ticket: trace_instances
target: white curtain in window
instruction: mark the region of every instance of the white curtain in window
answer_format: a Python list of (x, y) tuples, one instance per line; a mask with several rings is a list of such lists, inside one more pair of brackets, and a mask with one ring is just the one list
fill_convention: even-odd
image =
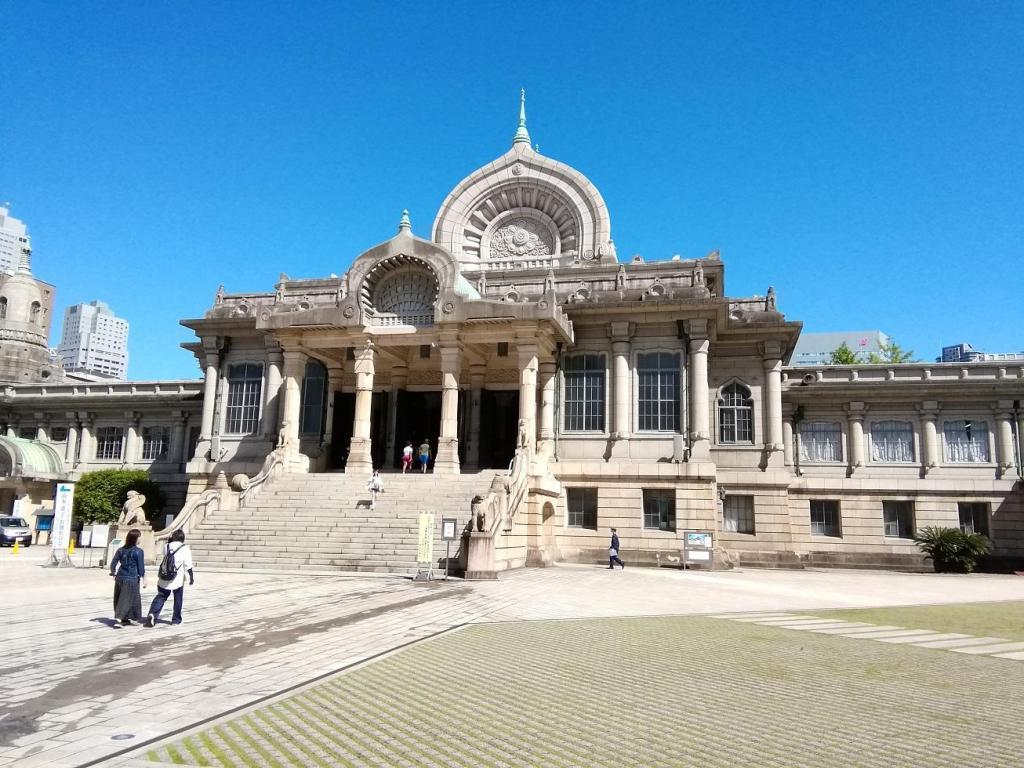
[(842, 461), (841, 427), (838, 423), (830, 422), (806, 422), (800, 425), (800, 456), (802, 461), (810, 463), (834, 463)]
[(890, 463), (900, 463), (915, 462), (914, 449), (913, 428), (909, 422), (892, 421), (872, 422), (871, 429), (871, 458), (873, 462)]
[(947, 461), (953, 463), (985, 463), (990, 462), (987, 424), (982, 421), (975, 421), (963, 420), (945, 422), (944, 429)]

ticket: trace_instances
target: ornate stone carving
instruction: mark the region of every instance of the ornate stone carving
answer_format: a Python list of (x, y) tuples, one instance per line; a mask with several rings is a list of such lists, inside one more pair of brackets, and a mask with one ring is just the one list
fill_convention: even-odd
[(512, 166), (511, 173), (515, 176), (521, 176), (525, 171), (525, 166), (521, 163), (517, 163)]
[(496, 259), (549, 256), (554, 252), (554, 244), (551, 234), (543, 224), (529, 218), (518, 217), (495, 230), (491, 236), (489, 248), (489, 258)]
[(119, 526), (145, 525), (147, 522), (145, 516), (144, 505), (146, 500), (145, 496), (134, 490), (129, 490), (118, 521)]
[(454, 303), (449, 301), (443, 305), (442, 310), (445, 314), (452, 314), (455, 309)]
[(693, 275), (693, 282), (694, 286), (701, 286), (705, 283), (703, 266), (701, 261), (698, 260), (695, 267)]
[(354, 316), (355, 312), (355, 307), (351, 305), (347, 305), (343, 311), (343, 315), (346, 319), (350, 319)]

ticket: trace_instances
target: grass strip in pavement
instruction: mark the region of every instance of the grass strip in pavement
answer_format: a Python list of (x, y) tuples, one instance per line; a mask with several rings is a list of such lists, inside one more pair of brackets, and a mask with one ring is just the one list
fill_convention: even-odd
[(967, 603), (860, 609), (848, 609), (812, 612), (812, 616), (855, 622), (866, 622), (877, 625), (895, 625), (910, 629), (921, 629), (932, 630), (938, 633), (960, 633), (977, 636), (997, 637), (1012, 640), (1024, 641), (1024, 601)]

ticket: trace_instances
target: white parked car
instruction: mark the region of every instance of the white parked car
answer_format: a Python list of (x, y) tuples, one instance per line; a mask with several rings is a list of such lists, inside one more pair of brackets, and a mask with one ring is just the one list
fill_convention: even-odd
[(13, 545), (16, 541), (25, 546), (31, 546), (31, 530), (28, 523), (24, 519), (19, 517), (4, 516), (0, 518), (0, 545)]

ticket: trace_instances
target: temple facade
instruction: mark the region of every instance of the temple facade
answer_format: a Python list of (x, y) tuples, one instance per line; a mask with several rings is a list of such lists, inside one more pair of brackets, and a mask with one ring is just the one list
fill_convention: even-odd
[[(277, 475), (344, 473), (366, 480), (373, 469), (398, 470), (404, 446), (430, 444), (434, 476), (480, 475), (480, 493), (462, 509), (450, 510), (468, 530), (463, 557), (474, 558), (471, 539), (485, 539), (492, 570), (563, 561), (598, 562), (606, 559), (610, 527), (617, 527), (627, 562), (678, 565), (685, 531), (711, 531), (719, 564), (921, 566), (912, 535), (926, 525), (957, 526), (989, 534), (1001, 559), (1024, 558), (1024, 509), (1020, 453), (1024, 368), (1021, 364), (929, 364), (787, 367), (802, 326), (784, 315), (771, 287), (764, 296), (728, 297), (724, 262), (716, 251), (702, 258), (654, 261), (618, 257), (605, 200), (585, 175), (532, 149), (523, 106), (511, 149), (462, 180), (444, 199), (426, 238), (403, 213), (395, 235), (358, 256), (342, 277), (299, 279), (283, 274), (270, 291), (240, 294), (219, 289), (205, 316), (181, 321), (197, 338), (187, 344), (202, 368), (201, 393), (180, 383), (181, 395), (158, 398), (161, 417), (173, 418), (174, 479), (193, 500), (230, 481), (243, 500), (252, 482), (268, 488)], [(56, 390), (29, 398), (10, 387), (4, 403), (11, 423), (69, 413), (81, 435), (84, 396)], [(145, 421), (148, 408), (141, 395), (116, 407)]]

